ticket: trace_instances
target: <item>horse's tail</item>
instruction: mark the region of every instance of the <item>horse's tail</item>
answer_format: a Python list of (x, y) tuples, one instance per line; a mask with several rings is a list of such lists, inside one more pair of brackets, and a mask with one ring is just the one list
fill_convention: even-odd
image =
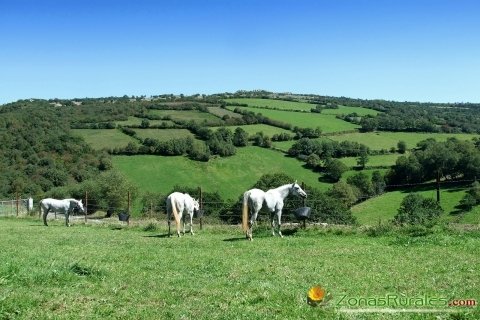
[(248, 190), (247, 192), (245, 192), (243, 197), (242, 214), (242, 228), (244, 232), (247, 232), (248, 228), (248, 200), (250, 193)]
[(172, 210), (175, 220), (176, 224), (177, 232), (178, 234), (180, 226), (180, 221), (179, 214), (178, 214), (175, 201), (174, 196), (171, 196), (170, 198)]

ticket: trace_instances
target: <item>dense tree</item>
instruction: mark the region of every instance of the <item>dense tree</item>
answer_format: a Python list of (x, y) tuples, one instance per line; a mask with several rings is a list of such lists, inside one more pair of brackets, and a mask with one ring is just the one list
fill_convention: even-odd
[(238, 147), (248, 146), (248, 134), (245, 130), (240, 127), (237, 127), (235, 130), (233, 138), (233, 144)]
[(430, 226), (434, 225), (437, 221), (439, 216), (443, 213), (443, 210), (438, 203), (433, 199), (429, 198), (425, 198), (418, 194), (413, 193), (408, 195), (403, 199), (397, 214), (395, 215), (394, 220), (395, 223), (402, 225), (408, 224), (413, 225), (419, 225)]
[(364, 148), (361, 148), (360, 151), (359, 155), (357, 159), (357, 164), (360, 168), (364, 169), (369, 159), (368, 156), (368, 150), (365, 146)]
[(406, 142), (401, 140), (397, 144), (397, 149), (400, 154), (404, 154), (406, 152), (407, 148)]
[(347, 178), (347, 183), (355, 187), (359, 190), (359, 198), (363, 198), (364, 199), (369, 197), (375, 194), (371, 179), (370, 179), (368, 175), (362, 172), (360, 172), (356, 174)]
[(331, 180), (331, 181), (336, 182), (340, 179), (343, 173), (348, 170), (347, 166), (344, 163), (337, 159), (328, 159), (325, 164), (325, 176)]

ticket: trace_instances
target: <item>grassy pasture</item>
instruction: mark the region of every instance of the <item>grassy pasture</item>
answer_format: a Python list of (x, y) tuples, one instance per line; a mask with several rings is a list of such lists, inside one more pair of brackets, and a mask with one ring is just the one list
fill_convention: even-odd
[[(392, 219), (396, 215), (401, 202), (405, 196), (412, 192), (418, 193), (425, 197), (436, 199), (436, 189), (433, 187), (419, 187), (404, 191), (395, 191), (389, 192), (380, 196), (369, 199), (353, 207), (352, 212), (357, 218), (360, 224), (376, 225), (381, 220), (385, 222)], [(461, 223), (480, 224), (480, 208), (476, 207), (469, 212), (464, 212), (456, 208), (465, 193), (465, 188), (452, 187), (448, 188), (441, 188), (441, 205), (445, 212), (442, 219), (448, 221), (452, 221)]]
[(143, 139), (148, 138), (152, 138), (156, 139), (160, 141), (166, 141), (178, 138), (195, 137), (189, 130), (185, 129), (133, 129), (137, 134), (137, 136)]
[(226, 102), (233, 103), (246, 104), (250, 106), (257, 107), (261, 107), (276, 108), (286, 110), (294, 110), (309, 111), (313, 108), (315, 108), (315, 104), (312, 104), (303, 102), (287, 101), (271, 99), (244, 98), (234, 98), (230, 99), (225, 99)]
[[(313, 128), (320, 127), (324, 133), (336, 132), (352, 130), (359, 128), (359, 126), (339, 119), (332, 115), (314, 113), (292, 112), (275, 110), (265, 109), (261, 109), (249, 107), (242, 107), (243, 110), (247, 110), (256, 113), (260, 113), (271, 119), (291, 124), (292, 126), (296, 126), (304, 128)], [(233, 111), (234, 107), (227, 107)]]
[[(377, 167), (378, 166), (391, 166), (395, 165), (397, 158), (401, 155), (397, 153), (393, 153), (395, 154), (373, 155), (368, 156), (368, 161), (366, 165), (367, 166)], [(346, 166), (351, 167), (357, 166), (357, 161), (358, 157), (345, 157), (338, 160), (342, 161)]]
[(366, 108), (358, 107), (343, 106), (339, 106), (339, 108), (337, 109), (326, 109), (322, 110), (322, 114), (336, 115), (339, 114), (347, 114), (356, 113), (360, 116), (371, 115), (376, 115), (380, 112), (375, 110)]
[[(448, 299), (480, 299), (480, 285), (476, 268), (480, 262), (480, 238), (477, 232), (438, 232), (429, 236), (412, 239), (394, 235), (372, 238), (358, 232), (339, 229), (320, 229), (310, 226), (305, 230), (289, 229), (285, 238), (272, 237), (261, 225), (254, 230), (254, 242), (244, 240), (238, 227), (207, 226), (194, 236), (187, 235), (179, 239), (165, 237), (166, 224), (154, 223), (152, 231), (145, 231), (140, 227), (119, 227), (118, 223), (97, 225), (78, 223), (67, 229), (59, 221), (46, 228), (36, 219), (5, 218), (0, 220), (0, 298), (0, 319), (306, 319), (425, 319), (446, 318), (451, 315), (458, 319), (478, 319), (480, 315), (478, 308), (455, 308), (437, 304), (438, 313), (346, 313), (360, 307), (354, 303), (362, 298), (384, 298), (389, 295), (413, 299), (424, 297)], [(333, 298), (324, 307), (311, 307), (305, 301), (309, 287), (320, 284)], [(409, 308), (431, 308), (411, 304)], [(350, 306), (341, 300), (353, 300)], [(389, 305), (396, 310), (403, 306)]]
[(408, 149), (414, 148), (418, 142), (430, 138), (434, 138), (438, 141), (445, 141), (451, 137), (455, 137), (460, 140), (470, 140), (479, 135), (471, 134), (455, 134), (433, 133), (419, 133), (397, 132), (388, 132), (378, 131), (380, 132), (356, 133), (352, 133), (330, 136), (331, 140), (342, 141), (347, 140), (362, 143), (368, 146), (369, 148), (374, 150), (389, 149), (393, 147), (397, 148), (397, 143), (401, 140), (405, 141)]
[(226, 115), (230, 116), (232, 118), (241, 118), (241, 115), (237, 113), (230, 111), (230, 110), (218, 107), (209, 107), (207, 108), (210, 113), (215, 115), (220, 118)]
[(195, 187), (201, 186), (206, 191), (211, 192), (218, 191), (224, 199), (236, 199), (256, 182), (263, 174), (270, 173), (284, 172), (306, 184), (321, 189), (327, 189), (330, 184), (318, 182), (318, 174), (303, 168), (301, 162), (295, 159), (287, 157), (277, 151), (251, 146), (237, 149), (236, 155), (228, 158), (215, 158), (206, 163), (193, 161), (185, 157), (137, 156), (133, 157), (125, 156), (113, 156), (113, 166), (125, 174), (127, 178), (137, 185), (141, 191), (161, 192), (165, 193), (170, 191), (174, 185), (190, 186)]
[(99, 150), (106, 148), (125, 147), (130, 142), (138, 144), (137, 140), (127, 135), (116, 129), (72, 129), (74, 133), (84, 138), (86, 142), (90, 144), (94, 149)]
[[(309, 111), (317, 105), (309, 103), (304, 102), (286, 101), (271, 99), (240, 98), (233, 98), (231, 99), (226, 99), (225, 101), (233, 103), (246, 104), (253, 107), (259, 107), (276, 108), (284, 110), (292, 110)], [(377, 115), (379, 112), (375, 110), (366, 108), (345, 106), (339, 106), (339, 109), (328, 109), (322, 110), (322, 114), (328, 114), (332, 115), (343, 114), (348, 114), (356, 112), (359, 116), (368, 115)]]
[[(143, 119), (141, 118), (130, 116), (127, 121), (115, 121), (115, 124), (124, 126), (128, 126), (133, 125), (137, 126), (141, 125)], [(164, 123), (166, 123), (170, 125), (173, 125), (173, 122), (166, 120), (152, 120), (148, 119), (150, 125), (160, 125)]]
[(205, 122), (210, 125), (219, 125), (223, 124), (223, 120), (212, 114), (211, 113), (203, 112), (196, 110), (150, 110), (149, 112), (154, 115), (159, 116), (170, 116), (174, 120), (192, 121), (191, 120), (198, 122), (203, 123)]
[[(225, 127), (231, 130), (233, 132), (235, 131), (237, 127), (241, 127), (244, 130), (251, 136), (252, 136), (259, 132), (263, 132), (266, 135), (271, 137), (275, 134), (286, 133), (293, 135), (291, 131), (276, 127), (264, 124), (253, 124), (253, 125), (231, 126)], [(212, 131), (217, 129), (221, 127), (211, 127)]]

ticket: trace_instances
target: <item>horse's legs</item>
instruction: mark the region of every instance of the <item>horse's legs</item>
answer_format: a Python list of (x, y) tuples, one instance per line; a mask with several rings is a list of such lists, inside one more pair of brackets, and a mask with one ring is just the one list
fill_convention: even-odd
[(282, 212), (280, 209), (276, 214), (278, 220), (277, 223), (278, 233), (283, 239), (283, 236), (280, 229), (281, 225), (281, 218)]
[(271, 212), (270, 219), (271, 217), (271, 224), (272, 232), (272, 236), (275, 236), (275, 225), (274, 227), (275, 221), (275, 212)]
[(171, 237), (171, 216), (170, 212), (167, 211), (167, 215), (168, 231), (168, 237)]
[(190, 231), (191, 235), (194, 235), (193, 228), (193, 213), (191, 213), (190, 216)]
[(46, 209), (44, 209), (43, 212), (43, 217), (44, 225), (47, 226), (48, 226), (47, 221), (47, 216), (49, 212), (50, 209), (48, 208)]
[(67, 210), (65, 214), (65, 222), (67, 227), (68, 227), (70, 226), (69, 221), (70, 210)]
[(249, 228), (248, 232), (247, 237), (249, 240), (253, 240), (253, 225), (256, 221), (258, 213), (260, 209), (256, 210), (255, 210), (251, 216), (251, 218), (249, 222)]
[(185, 235), (186, 227), (186, 214), (184, 214), (182, 218), (183, 226), (183, 230), (182, 234)]
[(43, 209), (43, 224), (47, 226), (48, 228), (47, 220), (47, 216), (50, 211), (50, 208), (46, 208), (48, 209)]

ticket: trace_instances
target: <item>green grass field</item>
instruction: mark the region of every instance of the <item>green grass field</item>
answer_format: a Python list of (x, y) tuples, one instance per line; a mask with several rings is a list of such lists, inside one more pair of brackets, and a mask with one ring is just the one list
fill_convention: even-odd
[(214, 115), (210, 113), (205, 112), (201, 112), (197, 110), (150, 110), (149, 112), (154, 115), (159, 116), (170, 116), (174, 120), (178, 120), (191, 121), (191, 120), (202, 123), (206, 123), (209, 125), (219, 125), (223, 124), (223, 120)]
[(189, 130), (185, 129), (133, 129), (137, 134), (137, 136), (143, 139), (148, 138), (152, 138), (156, 139), (160, 141), (166, 141), (179, 138), (194, 137), (194, 136)]
[(431, 133), (418, 133), (396, 132), (382, 132), (352, 133), (330, 136), (331, 140), (342, 141), (347, 140), (362, 143), (366, 145), (371, 149), (376, 150), (386, 149), (388, 150), (392, 147), (397, 148), (397, 143), (401, 140), (405, 141), (408, 149), (414, 148), (418, 142), (430, 138), (434, 138), (438, 141), (445, 141), (450, 137), (455, 137), (461, 140), (470, 140), (474, 137), (478, 137), (478, 135), (470, 134), (453, 134)]
[(207, 108), (210, 113), (215, 115), (220, 118), (226, 115), (230, 116), (232, 118), (241, 118), (241, 115), (237, 113), (230, 111), (230, 110), (218, 107), (209, 107)]
[[(127, 121), (115, 121), (116, 125), (129, 126), (133, 125), (137, 126), (141, 125), (143, 119), (141, 118), (130, 116)], [(160, 125), (164, 123), (168, 123), (169, 125), (173, 125), (173, 122), (169, 121), (161, 120), (148, 120), (151, 126), (152, 125)]]
[(185, 157), (139, 156), (132, 157), (126, 156), (113, 156), (113, 166), (125, 174), (127, 178), (137, 185), (142, 192), (169, 192), (175, 185), (199, 187), (208, 192), (218, 191), (224, 199), (236, 199), (254, 184), (263, 174), (283, 172), (302, 182), (319, 189), (326, 189), (331, 185), (318, 182), (319, 175), (302, 167), (303, 163), (295, 159), (287, 157), (277, 151), (255, 147), (237, 148), (237, 154), (231, 157), (211, 159), (208, 163), (193, 161)]
[[(274, 134), (287, 133), (293, 136), (294, 135), (291, 131), (276, 127), (264, 124), (253, 124), (253, 125), (231, 126), (225, 127), (227, 128), (234, 132), (237, 127), (241, 127), (244, 130), (251, 136), (252, 136), (259, 132), (263, 132), (266, 136), (272, 137)], [(217, 129), (221, 127), (211, 127), (212, 131)]]
[[(259, 107), (276, 108), (284, 110), (291, 110), (310, 111), (311, 109), (316, 107), (316, 105), (304, 102), (286, 101), (271, 99), (240, 98), (233, 98), (231, 99), (227, 99), (224, 101), (232, 103), (246, 104), (253, 107)], [(339, 106), (339, 109), (326, 109), (322, 111), (322, 114), (328, 114), (332, 115), (343, 114), (349, 114), (355, 112), (360, 116), (367, 115), (377, 115), (379, 112), (375, 110), (366, 108), (345, 106)]]
[(371, 115), (376, 115), (380, 112), (375, 110), (366, 108), (358, 107), (343, 106), (339, 106), (339, 108), (337, 109), (326, 109), (322, 110), (322, 114), (331, 114), (329, 115), (346, 114), (356, 113), (360, 116)]
[(127, 135), (116, 129), (71, 129), (74, 133), (84, 138), (86, 142), (90, 144), (94, 149), (99, 150), (106, 148), (109, 149), (117, 147), (125, 147), (130, 142), (138, 144), (137, 140)]
[(288, 101), (269, 99), (244, 98), (243, 98), (234, 98), (230, 99), (225, 99), (226, 102), (233, 103), (246, 104), (250, 106), (257, 107), (261, 107), (276, 108), (286, 110), (294, 110), (309, 111), (313, 108), (315, 108), (315, 104), (313, 104), (302, 102)]
[[(400, 155), (401, 154), (395, 153), (391, 154), (377, 155), (372, 155), (368, 156), (368, 161), (366, 165), (368, 167), (389, 166), (393, 166)], [(346, 157), (339, 159), (339, 160), (349, 167), (352, 167), (357, 166), (357, 161), (358, 157)]]
[[(411, 192), (417, 192), (425, 197), (436, 199), (436, 189), (432, 187), (426, 188), (413, 188), (408, 191), (392, 191), (377, 197), (372, 198), (353, 207), (352, 212), (357, 218), (359, 223), (371, 225), (378, 224), (379, 220), (386, 221), (392, 220), (397, 213), (397, 211), (403, 198)], [(445, 212), (441, 219), (461, 223), (480, 224), (480, 208), (476, 207), (471, 212), (463, 212), (456, 208), (465, 193), (466, 188), (441, 188), (441, 205)]]
[[(285, 319), (432, 319), (452, 317), (456, 319), (479, 319), (479, 308), (448, 307), (446, 302), (455, 299), (476, 299), (478, 304), (480, 296), (480, 286), (477, 267), (480, 263), (480, 239), (478, 231), (462, 232), (445, 231), (418, 238), (407, 238), (400, 236), (369, 237), (359, 232), (347, 233), (333, 229), (310, 227), (306, 230), (288, 229), (285, 238), (272, 237), (260, 226), (255, 229), (253, 242), (245, 241), (238, 226), (230, 227), (207, 226), (193, 236), (166, 238), (166, 224), (153, 222), (146, 231), (140, 226), (126, 227), (114, 222), (99, 225), (89, 222), (86, 226), (81, 221), (66, 229), (59, 220), (45, 228), (38, 219), (2, 218), (0, 224), (0, 319)], [(412, 313), (352, 313), (370, 307), (378, 310), (386, 308), (366, 306), (366, 299), (384, 299), (388, 296), (395, 297), (388, 304), (390, 310), (413, 309)], [(333, 298), (324, 306), (312, 307), (306, 303), (307, 292), (312, 285), (321, 285)], [(446, 299), (435, 303), (436, 313), (420, 313), (426, 309), (433, 309), (428, 305), (419, 305), (418, 299)], [(399, 297), (411, 299), (407, 306), (399, 305)]]
[[(261, 109), (249, 107), (242, 107), (243, 110), (247, 110), (256, 113), (260, 113), (271, 119), (292, 124), (292, 126), (296, 126), (304, 128), (313, 128), (320, 127), (324, 133), (338, 132), (358, 129), (360, 126), (338, 119), (333, 115), (313, 113), (293, 112), (275, 110), (265, 109)], [(227, 107), (232, 111), (235, 107)]]

